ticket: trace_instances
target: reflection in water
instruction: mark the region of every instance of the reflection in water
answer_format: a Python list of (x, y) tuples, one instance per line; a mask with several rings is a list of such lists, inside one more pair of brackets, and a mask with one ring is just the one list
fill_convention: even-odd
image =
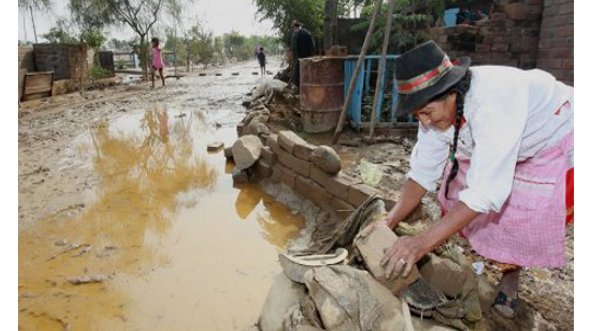
[(66, 220), (51, 216), (36, 226), (19, 234), (19, 314), (20, 328), (49, 330), (69, 327), (76, 330), (99, 328), (100, 322), (108, 329), (123, 322), (120, 308), (128, 301), (103, 283), (73, 286), (68, 282), (68, 278), (90, 274), (101, 274), (111, 276), (117, 273), (139, 273), (168, 261), (165, 257), (154, 255), (152, 249), (156, 246), (152, 238), (168, 229), (171, 219), (177, 208), (177, 195), (192, 189), (212, 189), (216, 183), (217, 171), (204, 160), (194, 157), (192, 148), (191, 119), (186, 122), (180, 121), (169, 126), (165, 110), (153, 110), (145, 113), (139, 124), (142, 135), (111, 132), (109, 122), (101, 122), (90, 130), (93, 149), (92, 163), (100, 181), (97, 201), (90, 205), (82, 215), (73, 220)]

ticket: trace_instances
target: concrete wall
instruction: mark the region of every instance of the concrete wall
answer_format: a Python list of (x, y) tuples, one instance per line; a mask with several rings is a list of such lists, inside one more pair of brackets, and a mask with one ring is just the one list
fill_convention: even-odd
[(551, 73), (560, 80), (570, 85), (574, 84), (574, 0), (545, 0), (538, 48), (537, 67), (545, 70)]

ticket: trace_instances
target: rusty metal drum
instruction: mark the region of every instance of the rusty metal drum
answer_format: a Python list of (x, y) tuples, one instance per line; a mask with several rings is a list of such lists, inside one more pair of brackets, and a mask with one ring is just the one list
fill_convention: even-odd
[(301, 118), (305, 132), (314, 133), (326, 132), (335, 128), (344, 102), (344, 63), (345, 57), (324, 57), (316, 57), (300, 59), (300, 94)]

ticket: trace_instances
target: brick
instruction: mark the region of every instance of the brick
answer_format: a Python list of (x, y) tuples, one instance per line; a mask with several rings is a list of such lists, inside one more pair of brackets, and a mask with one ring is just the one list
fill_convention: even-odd
[(476, 47), (475, 51), (478, 52), (489, 52), (491, 50), (491, 46), (490, 44), (486, 44), (482, 43), (483, 44), (477, 44)]
[(562, 64), (562, 68), (567, 69), (574, 69), (574, 60), (572, 59), (564, 59)]
[(270, 179), (274, 182), (277, 183), (281, 182), (282, 174), (283, 173), (281, 168), (283, 167), (278, 164), (277, 164), (271, 169), (273, 169), (272, 174)]
[(348, 196), (348, 200), (353, 206), (357, 207), (361, 205), (367, 198), (373, 194), (377, 194), (378, 192), (377, 190), (365, 184), (356, 184), (349, 187)]
[(336, 197), (332, 197), (330, 200), (330, 207), (335, 214), (342, 219), (346, 219), (354, 210), (356, 208), (346, 201), (343, 200)]
[(329, 192), (335, 196), (340, 198), (344, 200), (348, 200), (348, 196), (349, 186), (359, 183), (360, 179), (355, 179), (341, 172), (334, 176), (326, 173), (318, 168), (313, 166), (310, 171), (310, 178), (325, 188)]
[(313, 202), (318, 206), (323, 209), (327, 210), (331, 210), (330, 203), (332, 196), (323, 188), (309, 179), (298, 176), (296, 179), (296, 186), (295, 190), (299, 193)]
[(244, 169), (240, 169), (236, 167), (234, 167), (232, 171), (232, 176), (234, 185), (247, 183), (249, 180), (248, 172)]
[(528, 6), (522, 3), (510, 3), (512, 4), (507, 4), (503, 7), (504, 11), (505, 12), (508, 19), (517, 20), (526, 20), (529, 12), (528, 10)]
[(303, 143), (305, 144), (296, 144), (294, 145), (292, 153), (294, 156), (306, 161), (308, 161), (311, 153), (317, 147), (313, 145), (308, 143)]
[(283, 130), (285, 131), (280, 131), (278, 135), (277, 141), (280, 147), (284, 150), (290, 153), (294, 153), (293, 152), (294, 145), (299, 144), (306, 144), (306, 142), (295, 133), (293, 131), (287, 130)]
[(496, 44), (492, 45), (491, 50), (494, 52), (507, 52), (509, 49), (509, 45), (504, 43), (498, 43), (500, 44)]
[(285, 166), (291, 169), (295, 172), (301, 175), (306, 177), (310, 177), (311, 163), (300, 159), (295, 157), (291, 154), (287, 152), (280, 148), (278, 155), (277, 153), (278, 161)]
[(572, 2), (570, 3), (561, 4), (559, 7), (558, 12), (559, 15), (569, 14), (573, 14), (574, 12), (574, 5)]
[(296, 185), (296, 178), (298, 177), (292, 170), (287, 168), (287, 167), (282, 166), (281, 168), (280, 166), (281, 174), (281, 182), (283, 183), (292, 189), (295, 189)]
[(556, 29), (556, 36), (559, 37), (573, 37), (574, 33), (574, 28), (571, 24), (571, 26), (563, 26)]
[(267, 146), (263, 146), (261, 150), (261, 160), (265, 162), (267, 164), (271, 166), (273, 166), (277, 161), (277, 155)]

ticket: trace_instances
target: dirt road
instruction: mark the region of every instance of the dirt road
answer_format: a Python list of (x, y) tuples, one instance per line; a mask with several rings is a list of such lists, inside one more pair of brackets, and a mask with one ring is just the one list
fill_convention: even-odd
[(233, 188), (230, 170), (221, 153), (206, 153), (206, 144), (219, 139), (229, 146), (235, 139), (235, 124), (243, 117), (242, 98), (261, 78), (251, 73), (258, 70), (253, 61), (221, 70), (223, 76), (215, 76), (212, 70), (204, 77), (192, 74), (177, 81), (168, 79), (166, 88), (151, 89), (148, 85), (125, 86), (55, 97), (44, 102), (25, 105), (19, 111), (19, 328), (25, 330), (154, 330), (179, 329), (232, 330), (245, 329), (255, 322), (274, 275), (280, 271), (276, 258), (277, 251), (304, 226), (302, 218), (255, 186)]

